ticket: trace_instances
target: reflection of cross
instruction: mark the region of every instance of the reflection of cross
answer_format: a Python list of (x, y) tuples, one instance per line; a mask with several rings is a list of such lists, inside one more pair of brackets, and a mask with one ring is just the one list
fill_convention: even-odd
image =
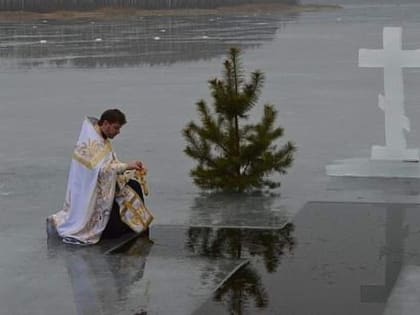
[(380, 255), (385, 257), (385, 285), (362, 285), (360, 288), (360, 299), (362, 303), (384, 303), (388, 298), (391, 291), (394, 286), (403, 265), (404, 249), (404, 241), (408, 234), (408, 226), (404, 226), (404, 222), (406, 209), (400, 205), (387, 205), (386, 210), (385, 239), (385, 247), (382, 251), (386, 251)]
[(359, 67), (377, 68), (384, 67), (384, 95), (379, 94), (379, 106), (385, 113), (385, 134), (386, 146), (372, 146), (371, 159), (380, 160), (419, 161), (419, 154), (417, 149), (406, 149), (406, 143), (404, 130), (409, 131), (409, 121), (404, 112), (404, 99), (402, 69), (404, 67), (420, 67), (420, 50), (402, 51), (401, 27), (387, 27), (383, 29), (383, 50), (359, 49)]

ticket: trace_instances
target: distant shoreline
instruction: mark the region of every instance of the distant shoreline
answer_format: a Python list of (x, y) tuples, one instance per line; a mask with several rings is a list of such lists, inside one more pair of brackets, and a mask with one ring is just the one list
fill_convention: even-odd
[(87, 19), (92, 20), (106, 20), (119, 19), (127, 17), (158, 16), (186, 16), (209, 15), (255, 14), (292, 13), (306, 12), (324, 10), (331, 10), (340, 9), (341, 7), (337, 5), (296, 5), (298, 6), (279, 4), (251, 4), (247, 5), (242, 5), (221, 7), (213, 9), (174, 9), (170, 10), (166, 9), (158, 10), (145, 10), (121, 8), (105, 8), (89, 11), (58, 11), (45, 13), (41, 13), (24, 11), (0, 11), (0, 22), (5, 21), (40, 20), (83, 20)]

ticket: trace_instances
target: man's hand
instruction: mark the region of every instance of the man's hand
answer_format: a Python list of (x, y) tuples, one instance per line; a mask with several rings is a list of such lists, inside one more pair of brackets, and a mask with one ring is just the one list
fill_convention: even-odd
[(127, 170), (140, 170), (138, 171), (144, 170), (146, 169), (144, 165), (141, 161), (137, 160), (133, 161), (131, 161), (127, 163)]

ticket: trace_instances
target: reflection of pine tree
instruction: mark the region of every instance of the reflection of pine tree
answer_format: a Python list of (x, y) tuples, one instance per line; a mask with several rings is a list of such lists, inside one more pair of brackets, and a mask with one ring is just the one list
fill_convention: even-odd
[(291, 234), (294, 228), (293, 223), (289, 223), (280, 229), (272, 229), (262, 230), (258, 229), (222, 228), (219, 229), (211, 228), (191, 227), (188, 231), (188, 240), (187, 247), (194, 253), (211, 257), (222, 257), (238, 259), (254, 256), (262, 257), (265, 265), (268, 272), (274, 272), (280, 263), (280, 258), (284, 255), (286, 251), (291, 251), (294, 246), (294, 240)]
[(268, 302), (268, 296), (266, 291), (256, 270), (248, 266), (246, 266), (240, 270), (220, 288), (217, 291), (214, 298), (217, 301), (225, 302), (228, 306), (228, 313), (231, 314), (239, 315), (244, 313), (244, 309), (249, 302), (253, 300), (256, 307), (263, 308), (267, 306)]
[(275, 272), (277, 268), (280, 263), (280, 259), (286, 252), (290, 252), (294, 249), (295, 241), (291, 234), (294, 230), (294, 226), (292, 223), (288, 223), (280, 230), (275, 230), (267, 231), (264, 236), (259, 239), (260, 242), (256, 242), (252, 240), (248, 243), (250, 244), (248, 248), (250, 255), (255, 256), (260, 256), (264, 257), (264, 261), (266, 269), (270, 273)]
[[(189, 228), (187, 248), (194, 253), (211, 257), (237, 259), (253, 257), (262, 257), (268, 273), (274, 272), (280, 263), (280, 258), (284, 255), (286, 251), (291, 251), (295, 243), (292, 234), (294, 227), (293, 223), (289, 223), (280, 229), (269, 229), (265, 230), (257, 229), (226, 228), (194, 227)], [(263, 308), (267, 306), (268, 302), (268, 295), (263, 285), (257, 270), (248, 265), (239, 270), (227, 281), (219, 288), (214, 296), (215, 300), (227, 305), (229, 314), (243, 314), (244, 310), (252, 300), (257, 308)]]

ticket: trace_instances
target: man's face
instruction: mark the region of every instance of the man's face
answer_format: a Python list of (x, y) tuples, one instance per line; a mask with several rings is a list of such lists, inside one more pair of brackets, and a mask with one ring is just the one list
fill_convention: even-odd
[(120, 130), (122, 126), (120, 123), (116, 122), (111, 123), (105, 120), (102, 125), (101, 128), (102, 133), (104, 134), (106, 138), (108, 138), (112, 139), (121, 132), (120, 131)]

